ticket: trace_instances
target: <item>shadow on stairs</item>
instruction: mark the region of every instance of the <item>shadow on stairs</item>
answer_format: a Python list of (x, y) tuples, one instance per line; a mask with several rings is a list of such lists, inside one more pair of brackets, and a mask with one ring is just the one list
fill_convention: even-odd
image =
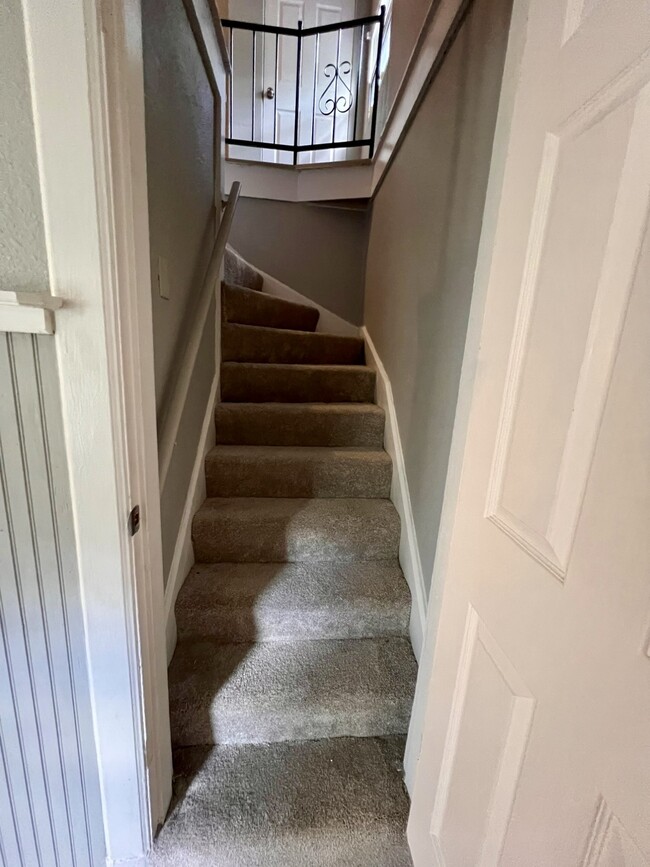
[(194, 518), (193, 537), (196, 563), (179, 594), (176, 609), (179, 642), (168, 672), (175, 769), (175, 799), (154, 847), (153, 864), (168, 867), (400, 867), (411, 864), (405, 837), (408, 801), (401, 779), (401, 764), (417, 669), (408, 638), (410, 598), (398, 561), (400, 522), (389, 498), (392, 465), (383, 448), (384, 412), (374, 404), (375, 373), (365, 365), (362, 339), (316, 333), (319, 310), (263, 294), (257, 278), (253, 287), (223, 285), (221, 399), (216, 412), (217, 445), (205, 461), (208, 498)]

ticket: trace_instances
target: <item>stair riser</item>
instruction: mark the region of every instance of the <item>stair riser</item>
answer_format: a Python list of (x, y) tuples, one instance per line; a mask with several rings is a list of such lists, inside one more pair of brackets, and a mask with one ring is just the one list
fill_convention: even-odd
[(250, 608), (233, 609), (229, 606), (206, 608), (200, 611), (194, 610), (186, 614), (177, 611), (176, 620), (179, 641), (209, 638), (224, 644), (235, 643), (301, 640), (354, 639), (391, 636), (407, 638), (409, 625), (409, 607), (405, 605), (398, 609), (393, 606), (381, 609), (356, 603), (353, 608), (348, 604), (337, 605), (333, 604), (298, 612), (285, 609), (258, 612)]
[(310, 332), (315, 331), (320, 314), (317, 309), (295, 304), (250, 290), (241, 290), (224, 286), (222, 298), (222, 315), (225, 322)]
[(292, 333), (280, 330), (252, 331), (233, 325), (225, 324), (222, 329), (222, 361), (307, 364), (362, 364), (364, 360), (364, 351), (363, 342), (354, 338), (337, 337), (329, 335)]
[(216, 412), (216, 441), (220, 444), (305, 446), (353, 446), (373, 448), (382, 448), (385, 422), (383, 414), (374, 412), (347, 414), (343, 411), (338, 413), (312, 412), (300, 412), (300, 408), (278, 411), (259, 405), (252, 407), (220, 405)]
[(199, 703), (194, 712), (185, 712), (182, 726), (172, 710), (171, 721), (173, 735), (172, 742), (174, 747), (187, 747), (201, 745), (213, 745), (271, 743), (310, 740), (347, 736), (362, 737), (407, 734), (411, 709), (410, 702), (405, 702), (400, 706), (391, 707), (389, 717), (386, 708), (368, 708), (355, 714), (339, 714), (335, 708), (316, 713), (313, 708), (305, 710), (304, 714), (296, 713), (290, 717), (280, 711), (276, 713), (265, 713), (263, 720), (253, 718), (248, 710), (243, 713), (225, 712), (220, 708), (217, 713)]
[(407, 731), (417, 667), (407, 639), (382, 637), (360, 641), (319, 641), (217, 645), (210, 641), (188, 643), (178, 648), (169, 669), (171, 727), (173, 742), (178, 745), (254, 743), (327, 738), (332, 737), (401, 734)]
[(223, 401), (240, 402), (276, 402), (337, 403), (352, 402), (369, 403), (374, 400), (375, 386), (375, 372), (366, 368), (346, 368), (337, 370), (313, 368), (288, 368), (280, 370), (262, 365), (255, 367), (233, 363), (221, 365), (221, 392)]
[(201, 563), (220, 562), (299, 562), (373, 560), (388, 560), (397, 557), (399, 545), (399, 527), (395, 525), (376, 527), (367, 523), (360, 527), (314, 528), (306, 532), (297, 531), (290, 526), (278, 524), (228, 526), (215, 520), (206, 519), (199, 514), (195, 517), (193, 525), (193, 542), (196, 561)]
[(373, 498), (388, 498), (390, 491), (392, 470), (389, 460), (380, 459), (367, 462), (342, 459), (334, 465), (325, 462), (315, 463), (295, 457), (290, 461), (246, 462), (217, 457), (209, 457), (206, 463), (207, 492), (209, 497), (306, 497), (329, 498), (350, 497)]
[(263, 291), (263, 279), (262, 275), (249, 265), (235, 253), (227, 249), (224, 258), (224, 281), (229, 284), (246, 287), (258, 291)]

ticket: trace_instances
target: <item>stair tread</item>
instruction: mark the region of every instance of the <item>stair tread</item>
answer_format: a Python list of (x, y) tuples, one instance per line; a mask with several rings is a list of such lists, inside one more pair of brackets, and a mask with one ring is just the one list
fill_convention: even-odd
[(311, 363), (320, 365), (332, 363), (361, 364), (364, 359), (364, 343), (361, 338), (353, 336), (345, 336), (320, 332), (304, 331), (227, 322), (222, 325), (222, 361), (242, 361), (268, 363)]
[(385, 411), (376, 404), (361, 402), (332, 402), (325, 404), (317, 402), (305, 402), (297, 404), (290, 402), (231, 402), (225, 401), (217, 405), (217, 412), (228, 410), (241, 413), (249, 411), (256, 411), (268, 414), (280, 414), (287, 413), (305, 415), (311, 414), (328, 415), (334, 414), (357, 415), (370, 415), (385, 418)]
[(408, 639), (399, 636), (348, 640), (294, 641), (220, 645), (210, 639), (179, 642), (169, 669), (170, 707), (173, 742), (178, 745), (269, 742), (339, 736), (358, 736), (406, 733), (416, 677), (416, 664)]
[(176, 603), (176, 618), (179, 637), (213, 636), (222, 642), (280, 640), (292, 638), (357, 638), (388, 634), (407, 635), (410, 609), (410, 593), (398, 562), (362, 561), (342, 564), (335, 562), (260, 564), (198, 564), (194, 566), (182, 587)]
[(376, 374), (374, 370), (366, 365), (300, 364), (245, 362), (223, 362), (221, 366), (221, 387), (223, 400), (234, 402), (324, 402), (372, 402), (374, 398)]
[(375, 560), (393, 560), (397, 555), (400, 521), (394, 506), (388, 499), (340, 498), (273, 498), (248, 497), (244, 498), (208, 498), (195, 514), (193, 525), (193, 538), (197, 562), (275, 562)]
[(320, 374), (330, 372), (334, 373), (346, 371), (355, 374), (370, 373), (375, 374), (374, 370), (370, 366), (359, 364), (312, 364), (308, 363), (304, 364), (280, 363), (250, 362), (228, 361), (222, 363), (222, 368), (242, 368), (267, 371), (270, 369), (276, 369), (280, 372), (285, 373), (290, 373), (304, 371), (314, 371)]
[(387, 498), (390, 492), (392, 462), (387, 453), (381, 449), (358, 447), (243, 445), (217, 445), (206, 455), (206, 479), (208, 496), (295, 497), (345, 497), (368, 497)]
[(320, 314), (317, 308), (273, 296), (250, 288), (222, 283), (224, 322), (237, 324), (260, 325), (267, 328), (273, 325), (289, 330), (314, 331), (317, 325)]
[(389, 499), (353, 498), (295, 498), (211, 497), (204, 501), (196, 514), (211, 513), (227, 516), (251, 518), (266, 516), (270, 519), (305, 515), (310, 520), (315, 520), (321, 515), (348, 516), (362, 518), (378, 515), (397, 516), (395, 508)]
[(222, 327), (237, 332), (259, 335), (282, 336), (289, 338), (303, 338), (315, 343), (333, 340), (364, 346), (363, 338), (353, 335), (343, 335), (330, 332), (289, 329), (278, 326), (271, 326), (232, 322), (224, 322)]
[(256, 459), (275, 458), (279, 460), (290, 460), (292, 456), (311, 457), (318, 460), (335, 461), (344, 458), (363, 460), (367, 459), (383, 463), (390, 462), (390, 458), (384, 448), (371, 448), (363, 446), (299, 446), (228, 444), (217, 444), (208, 453), (207, 457), (219, 455), (235, 457), (252, 460)]
[(257, 402), (224, 402), (218, 404), (215, 413), (217, 442), (224, 444), (243, 444), (344, 446), (353, 444), (381, 448), (383, 444), (385, 412), (373, 403)]
[(404, 749), (404, 738), (395, 736), (384, 738), (344, 738), (263, 745), (200, 747), (177, 750), (174, 757), (176, 793), (170, 814), (154, 845), (153, 867), (206, 867), (217, 864), (244, 867), (342, 867), (411, 867), (405, 832), (409, 803), (401, 779), (401, 759)]

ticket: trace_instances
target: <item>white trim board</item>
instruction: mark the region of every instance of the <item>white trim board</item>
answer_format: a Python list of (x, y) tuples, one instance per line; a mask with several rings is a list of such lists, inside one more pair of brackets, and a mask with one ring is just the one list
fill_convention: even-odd
[(377, 403), (386, 413), (384, 448), (393, 461), (393, 471), (391, 487), (391, 499), (400, 517), (401, 525), (399, 560), (412, 596), (412, 605), (409, 631), (414, 653), (419, 663), (423, 647), (426, 624), (427, 599), (417, 541), (407, 477), (391, 383), (367, 329), (364, 325), (360, 330), (366, 345), (366, 363), (377, 372)]
[(227, 159), (225, 163), (226, 186), (236, 180), (240, 180), (246, 197), (295, 202), (337, 200), (351, 198), (366, 198), (370, 196), (372, 188), (373, 166), (355, 164), (322, 166), (308, 171), (304, 168), (276, 164), (243, 162)]
[(54, 311), (60, 308), (63, 303), (62, 298), (57, 298), (46, 293), (21, 292), (8, 290), (0, 290), (0, 331), (36, 334), (53, 334), (55, 329)]
[(195, 459), (177, 536), (172, 560), (167, 578), (164, 596), (167, 662), (170, 662), (176, 645), (177, 635), (174, 608), (178, 594), (184, 581), (195, 562), (192, 540), (192, 521), (195, 513), (206, 498), (205, 460), (208, 453), (216, 444), (214, 416), (217, 401), (219, 378), (219, 364), (216, 369), (207, 402)]
[(361, 329), (316, 302), (293, 289), (246, 260), (241, 254), (228, 244), (227, 249), (236, 254), (239, 259), (263, 277), (263, 292), (267, 294), (293, 302), (313, 307), (319, 310), (320, 314), (316, 330), (318, 332), (346, 336), (359, 336)]
[(401, 141), (430, 77), (447, 50), (450, 38), (454, 38), (458, 24), (472, 0), (432, 0), (420, 34), (399, 87), (372, 161), (368, 163), (332, 164), (320, 166), (290, 166), (265, 163), (254, 164), (248, 161), (226, 160), (225, 172), (227, 185), (238, 179), (242, 183), (243, 193), (246, 197), (299, 202), (352, 198), (371, 198), (378, 188)]
[[(55, 337), (83, 617), (85, 647), (107, 863), (145, 863), (156, 825), (163, 820), (171, 794), (171, 748), (165, 662), (161, 547), (154, 400), (140, 6), (139, 0), (118, 0), (107, 7), (98, 0), (76, 3), (23, 0), (51, 292), (64, 299)], [(136, 502), (143, 508), (140, 533), (129, 537), (127, 515)]]
[[(427, 619), (427, 599), (417, 541), (408, 482), (391, 383), (367, 329), (364, 325), (360, 330), (366, 344), (366, 363), (377, 372), (377, 404), (384, 409), (386, 415), (384, 445), (393, 462), (393, 471), (390, 497), (400, 517), (401, 527), (399, 553), (399, 562), (412, 595), (412, 603), (409, 632), (414, 654), (419, 664), (423, 654)], [(403, 762), (405, 782), (408, 792), (412, 790), (419, 753), (421, 737), (419, 717), (411, 718)]]

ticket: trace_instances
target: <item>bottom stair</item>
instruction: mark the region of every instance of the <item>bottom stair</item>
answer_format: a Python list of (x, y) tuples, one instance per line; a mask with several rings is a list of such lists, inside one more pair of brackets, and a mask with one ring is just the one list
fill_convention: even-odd
[(416, 667), (409, 640), (395, 637), (348, 640), (318, 640), (219, 645), (208, 639), (180, 645), (170, 666), (169, 679), (171, 720), (174, 746), (219, 744), (273, 742), (330, 737), (402, 734), (407, 730), (416, 675)]
[(411, 862), (404, 833), (408, 812), (408, 800), (400, 781), (400, 761), (404, 751), (404, 737), (344, 738), (259, 745), (185, 748), (175, 751), (176, 786), (175, 801), (157, 842), (152, 863), (155, 867), (342, 867), (410, 867)]

